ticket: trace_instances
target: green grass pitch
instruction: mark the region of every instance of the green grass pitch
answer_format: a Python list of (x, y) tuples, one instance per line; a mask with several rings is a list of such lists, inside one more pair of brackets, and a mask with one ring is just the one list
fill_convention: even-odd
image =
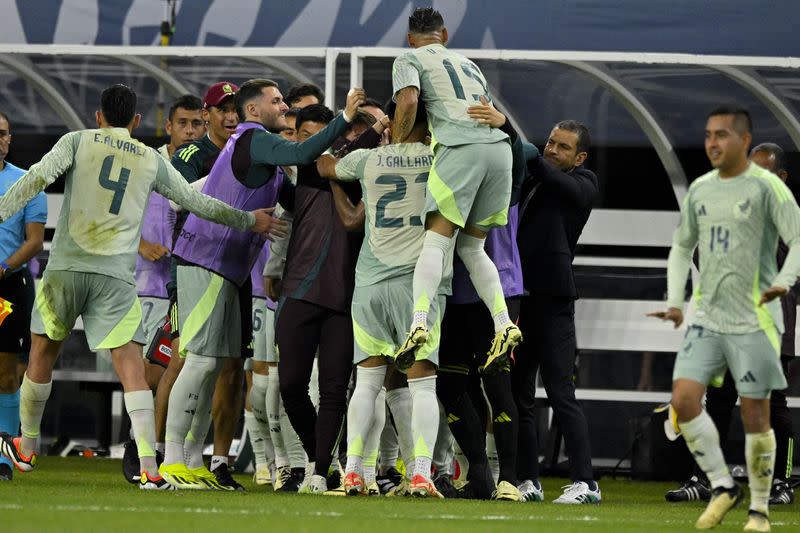
[[(413, 531), (506, 531), (519, 530), (565, 533), (576, 531), (605, 532), (635, 531), (647, 533), (689, 531), (705, 505), (701, 503), (669, 504), (663, 498), (664, 492), (676, 485), (669, 483), (654, 483), (601, 479), (602, 505), (562, 506), (548, 503), (559, 494), (563, 479), (544, 479), (546, 503), (483, 502), (456, 500), (423, 500), (403, 498), (353, 498), (282, 494), (254, 485), (249, 476), (236, 476), (249, 490), (245, 493), (194, 492), (144, 492), (122, 480), (120, 461), (95, 458), (63, 458), (43, 457), (36, 471), (28, 474), (15, 473), (13, 482), (0, 482), (0, 532), (21, 532), (73, 531), (202, 532), (236, 533), (246, 531), (298, 533), (304, 531), (327, 533), (335, 531), (387, 533)], [(773, 508), (771, 512), (773, 531), (800, 531), (800, 514), (797, 504)], [(729, 513), (725, 523), (715, 531), (741, 531), (746, 515), (746, 504)]]

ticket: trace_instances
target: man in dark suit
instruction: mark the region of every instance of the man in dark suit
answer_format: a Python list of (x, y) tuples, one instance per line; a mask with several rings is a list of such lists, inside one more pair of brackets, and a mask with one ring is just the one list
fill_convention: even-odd
[(576, 401), (573, 372), (577, 348), (574, 318), (574, 300), (578, 298), (572, 268), (575, 247), (599, 191), (597, 178), (594, 173), (583, 167), (590, 141), (588, 129), (580, 122), (569, 120), (560, 122), (552, 129), (542, 156), (537, 155), (528, 161), (529, 179), (523, 187), (518, 241), (522, 264), (524, 285), (529, 296), (523, 299), (520, 315), (520, 326), (527, 340), (517, 348), (512, 376), (519, 415), (518, 479), (531, 482), (539, 489), (537, 437), (533, 409), (536, 374), (539, 369), (555, 417), (563, 431), (573, 482), (554, 503), (575, 504), (601, 502), (601, 492), (593, 477), (588, 427), (581, 405)]

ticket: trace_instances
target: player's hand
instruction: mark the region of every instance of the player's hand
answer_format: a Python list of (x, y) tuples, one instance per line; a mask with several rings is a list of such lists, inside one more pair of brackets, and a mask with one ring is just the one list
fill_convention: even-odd
[(256, 219), (251, 229), (251, 231), (265, 235), (268, 240), (272, 241), (276, 237), (285, 237), (287, 233), (288, 224), (284, 221), (272, 216), (275, 208), (269, 208), (259, 209), (252, 211)]
[(366, 97), (365, 91), (361, 88), (354, 87), (350, 89), (347, 95), (346, 104), (344, 111), (345, 115), (351, 120), (355, 117), (359, 107), (365, 103)]
[(169, 255), (170, 250), (161, 244), (147, 241), (143, 239), (140, 239), (138, 250), (139, 254), (145, 259), (152, 262), (157, 261), (163, 257)]
[(767, 303), (777, 298), (784, 296), (788, 291), (786, 288), (773, 286), (764, 291), (761, 296), (758, 306), (761, 307), (765, 303)]
[(676, 330), (682, 323), (684, 319), (682, 311), (679, 309), (670, 307), (666, 311), (662, 311), (649, 313), (645, 316), (658, 318), (665, 321), (672, 321)]
[(265, 292), (270, 299), (277, 302), (279, 298), (281, 290), (282, 283), (282, 279), (267, 277), (265, 275), (264, 280)]
[(498, 111), (488, 100), (485, 96), (480, 96), (480, 105), (474, 105), (468, 108), (467, 111), (468, 115), (474, 120), (481, 124), (488, 125), (495, 128), (501, 127), (505, 124), (507, 119), (505, 115)]

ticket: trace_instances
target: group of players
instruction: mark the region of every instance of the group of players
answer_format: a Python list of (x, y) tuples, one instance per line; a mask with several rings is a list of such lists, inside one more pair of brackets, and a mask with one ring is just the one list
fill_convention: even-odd
[[(538, 460), (535, 443), (518, 444), (523, 406), (512, 390), (513, 348), (523, 340), (516, 322), (523, 285), (515, 231), (520, 209), (534, 204), (536, 188), (519, 202), (528, 170), (544, 164), (566, 174), (582, 164), (589, 136), (584, 126), (571, 120), (555, 125), (543, 158), (533, 146), (524, 146), (511, 124), (491, 103), (485, 78), (476, 64), (446, 48), (447, 32), (439, 12), (421, 7), (409, 19), (409, 52), (394, 60), (392, 100), (383, 107), (354, 87), (338, 116), (321, 104), (322, 95), (313, 85), (293, 88), (284, 99), (276, 83), (263, 79), (213, 84), (202, 99), (185, 95), (171, 106), (166, 126), (171, 142), (154, 151), (129, 136), (138, 123), (135, 93), (118, 84), (103, 91), (95, 129), (67, 134), (1, 198), (0, 216), (4, 221), (62, 174), (67, 174), (64, 202), (31, 319), (31, 357), (20, 392), (21, 437), (2, 435), (2, 452), (23, 472), (35, 468), (40, 424), (59, 347), (80, 314), (91, 349), (108, 348), (123, 386), (134, 439), (126, 445), (126, 477), (144, 489), (244, 490), (229, 472), (228, 453), (242, 405), (242, 382), (246, 379), (245, 423), (255, 457), (255, 482), (278, 490), (325, 493), (338, 468), (347, 495), (381, 494), (533, 501), (545, 499), (539, 480), (519, 467)], [(779, 312), (765, 307), (796, 281), (800, 215), (793, 197), (777, 176), (736, 159), (716, 144), (739, 138), (746, 153), (751, 128), (736, 109), (711, 113), (709, 158), (718, 170), (691, 185), (670, 259), (669, 310), (656, 315), (679, 325), (690, 252), (700, 241), (702, 306), (675, 366), (674, 421), (710, 481), (713, 496), (697, 527), (714, 527), (742, 495), (730, 477), (699, 404), (706, 385), (729, 365), (745, 409), (752, 506), (747, 531), (769, 528), (765, 496), (771, 487), (775, 442), (769, 428), (768, 392), (786, 385), (781, 369), (760, 355), (747, 362), (750, 352), (770, 353)], [(589, 473), (575, 477), (555, 503), (600, 503), (600, 488)], [(453, 485), (453, 436), (468, 460), (467, 484), (457, 490)], [(725, 277), (732, 268), (752, 275), (747, 286), (757, 310), (737, 307), (741, 284)], [(778, 234), (788, 245), (787, 261), (773, 284)], [(214, 450), (209, 469), (203, 461), (203, 447), (213, 418)], [(495, 443), (500, 467), (493, 473), (487, 457), (487, 430)], [(742, 316), (718, 319), (717, 298)], [(746, 178), (738, 189), (716, 185), (741, 174)], [(714, 361), (691, 355), (707, 342)], [(172, 351), (165, 369), (158, 353)], [(400, 454), (405, 475), (394, 468)], [(745, 236), (735, 233), (755, 220)], [(150, 362), (142, 366), (143, 346)]]

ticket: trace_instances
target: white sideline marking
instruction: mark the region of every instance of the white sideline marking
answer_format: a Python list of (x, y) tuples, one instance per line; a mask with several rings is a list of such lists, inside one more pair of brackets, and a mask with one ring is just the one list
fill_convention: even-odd
[[(126, 506), (119, 507), (92, 505), (65, 505), (29, 506), (13, 503), (0, 503), (0, 510), (24, 510), (32, 508), (66, 512), (121, 512), (140, 513), (147, 512), (162, 513), (209, 514), (236, 515), (273, 515), (307, 517), (326, 517), (335, 518), (351, 516), (350, 513), (327, 511), (282, 512), (271, 509), (224, 509), (216, 507), (203, 508), (199, 507), (175, 508), (143, 506), (144, 507)], [(522, 516), (496, 515), (474, 516), (443, 514), (425, 515), (403, 514), (396, 513), (392, 514), (382, 514), (380, 518), (389, 519), (482, 521), (511, 521), (515, 522), (536, 521), (577, 522), (590, 522), (601, 521), (599, 517), (586, 515), (580, 516), (552, 516), (532, 515)], [(616, 517), (607, 521), (616, 523), (665, 524), (685, 525), (691, 523), (693, 515), (687, 514), (687, 519), (673, 520), (655, 517), (651, 520), (636, 518)], [(780, 520), (771, 523), (775, 526), (800, 526), (800, 521)]]

